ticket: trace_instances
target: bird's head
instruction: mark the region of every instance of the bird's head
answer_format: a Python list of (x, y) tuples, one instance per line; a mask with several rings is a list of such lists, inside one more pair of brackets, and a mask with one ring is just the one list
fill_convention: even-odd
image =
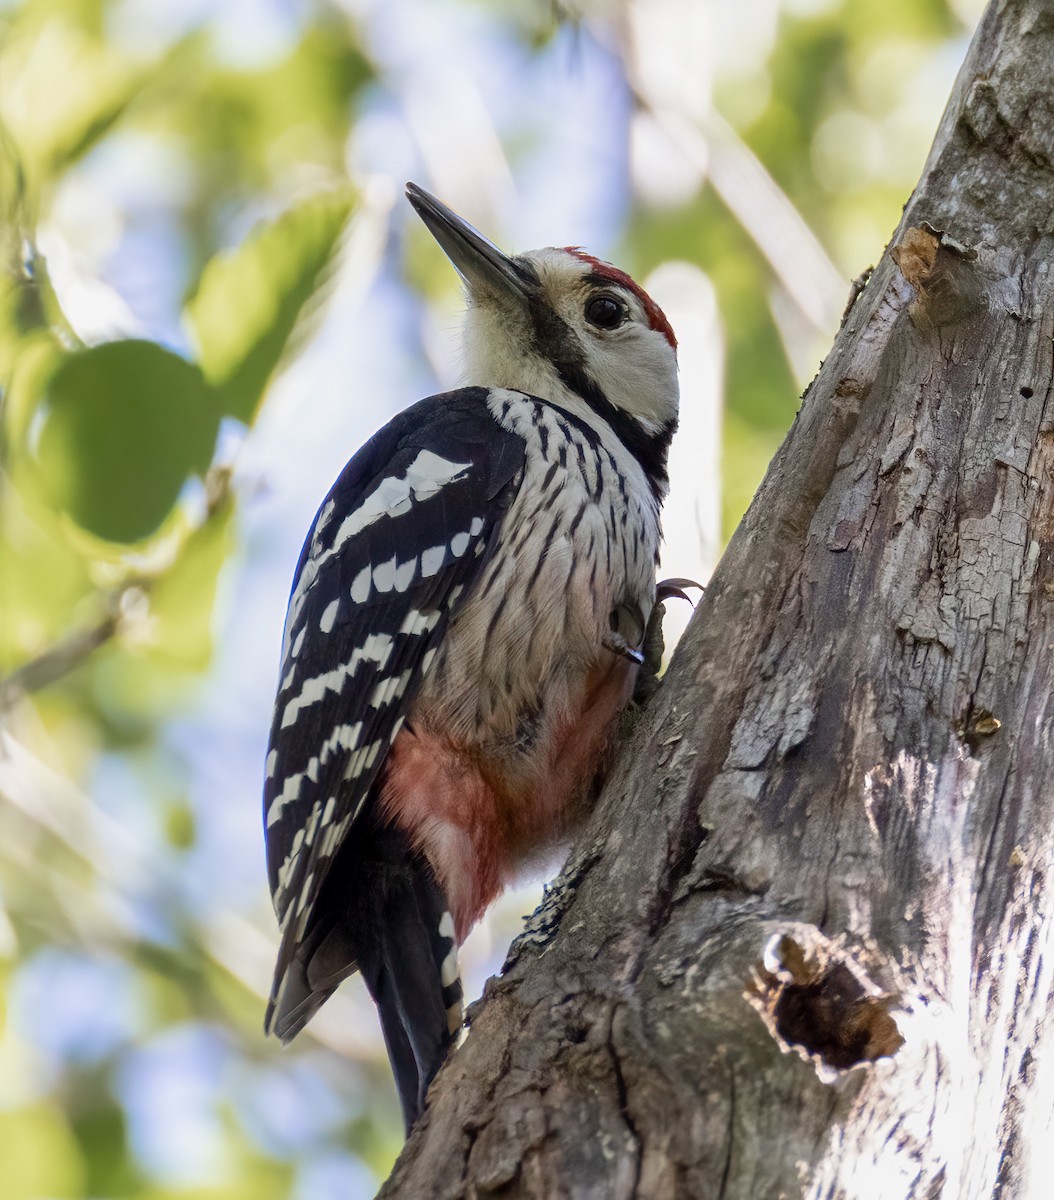
[(407, 185), (407, 198), (463, 278), (469, 305), (465, 332), (466, 384), (513, 388), (559, 404), (585, 405), (606, 420), (653, 474), (664, 476), (666, 452), (677, 422), (678, 398), (676, 339), (663, 311), (626, 273), (574, 247), (542, 249), (510, 257), (433, 196), (412, 183)]

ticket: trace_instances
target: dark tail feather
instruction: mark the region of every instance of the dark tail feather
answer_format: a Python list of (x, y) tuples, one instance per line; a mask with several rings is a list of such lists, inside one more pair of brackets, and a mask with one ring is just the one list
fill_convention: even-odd
[(272, 1032), (286, 1044), (296, 1036), (333, 992), (341, 981), (357, 969), (354, 943), (342, 923), (330, 914), (315, 923), (298, 946), (286, 970), (277, 974), (265, 1018), (265, 1032)]
[(288, 954), (283, 947), (264, 1026), (287, 1042), (296, 1035), (346, 976), (359, 969), (376, 1004), (408, 1132), (422, 1112), (427, 1091), (461, 1026), (462, 1007), (453, 923), (441, 889), (425, 859), (414, 851), (405, 835), (391, 828), (370, 831), (336, 860), (316, 902), (308, 929)]
[[(358, 962), (368, 988), (377, 1005), (408, 1133), (422, 1112), (427, 1089), (446, 1056), (460, 1025), (460, 982), (456, 975), (456, 947), (443, 893), (424, 859), (411, 850), (405, 838), (393, 830), (384, 834), (387, 866), (383, 884), (373, 894), (378, 900), (372, 930), (358, 942)], [(453, 992), (457, 993), (456, 1012), (450, 1012)], [(454, 974), (450, 985), (444, 986), (444, 979)]]

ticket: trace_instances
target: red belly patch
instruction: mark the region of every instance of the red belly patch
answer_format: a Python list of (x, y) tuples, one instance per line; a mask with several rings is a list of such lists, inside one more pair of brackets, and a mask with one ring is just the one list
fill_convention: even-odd
[(430, 862), (450, 906), (459, 944), (506, 883), (529, 861), (560, 842), (587, 813), (596, 775), (604, 768), (612, 746), (613, 725), (632, 693), (637, 668), (611, 653), (584, 678), (580, 702), (569, 715), (549, 724), (545, 735), (521, 753), (501, 738), (470, 744), (454, 740), (431, 723), (427, 712), (413, 711), (388, 754), (381, 799), (384, 816), (406, 831)]

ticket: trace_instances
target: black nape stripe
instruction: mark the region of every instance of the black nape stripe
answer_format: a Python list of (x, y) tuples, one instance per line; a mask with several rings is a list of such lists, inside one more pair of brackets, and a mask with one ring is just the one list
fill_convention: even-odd
[(585, 372), (581, 366), (562, 362), (555, 362), (559, 376), (568, 388), (583, 398), (590, 407), (609, 424), (621, 442), (640, 464), (657, 499), (662, 500), (668, 483), (668, 452), (676, 426), (676, 421), (666, 422), (654, 433), (645, 428), (638, 419), (611, 403), (600, 388)]
[(596, 413), (606, 421), (626, 448), (640, 464), (657, 499), (661, 500), (668, 484), (667, 462), (669, 449), (676, 426), (676, 420), (667, 422), (655, 432), (650, 431), (634, 416), (611, 403), (596, 382), (586, 374), (580, 346), (573, 330), (543, 299), (539, 293), (529, 301), (535, 349), (554, 363), (562, 383), (585, 401)]

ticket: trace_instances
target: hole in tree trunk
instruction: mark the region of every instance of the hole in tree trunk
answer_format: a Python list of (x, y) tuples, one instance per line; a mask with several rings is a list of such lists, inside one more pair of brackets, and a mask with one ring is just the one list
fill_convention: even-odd
[(784, 1040), (816, 1055), (833, 1068), (844, 1069), (894, 1053), (904, 1043), (895, 1022), (888, 1012), (883, 999), (868, 996), (858, 980), (844, 964), (832, 963), (810, 982), (788, 984), (781, 990), (773, 1008), (776, 1030)]

